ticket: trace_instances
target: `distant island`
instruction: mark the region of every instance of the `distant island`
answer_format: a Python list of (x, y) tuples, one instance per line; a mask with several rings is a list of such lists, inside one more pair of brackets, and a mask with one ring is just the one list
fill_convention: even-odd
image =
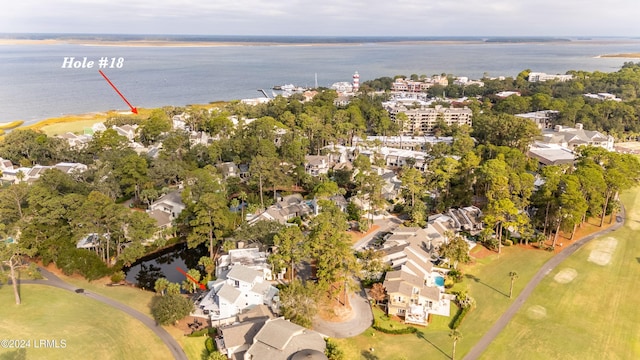
[(640, 58), (640, 53), (621, 53), (619, 54), (608, 54), (602, 55), (599, 57), (606, 58)]
[(573, 40), (565, 38), (545, 37), (497, 37), (493, 38), (489, 38), (484, 41), (490, 43), (529, 43), (550, 42), (569, 42)]
[(93, 34), (24, 34), (0, 34), (0, 45), (31, 44), (49, 44), (64, 43), (97, 46), (173, 46), (177, 47), (194, 46), (239, 46), (300, 45), (354, 45), (376, 43), (395, 43), (399, 44), (414, 43), (536, 43), (569, 42), (573, 39), (552, 37), (510, 37), (466, 36), (292, 36), (270, 35), (159, 35)]

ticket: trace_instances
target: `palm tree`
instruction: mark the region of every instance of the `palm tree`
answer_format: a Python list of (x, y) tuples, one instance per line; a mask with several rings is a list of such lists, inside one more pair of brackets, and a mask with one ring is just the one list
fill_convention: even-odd
[(453, 340), (453, 344), (451, 360), (455, 360), (455, 354), (457, 342), (462, 339), (462, 335), (458, 330), (454, 329), (453, 328), (449, 334), (449, 337)]
[(240, 199), (241, 215), (241, 222), (242, 224), (245, 220), (244, 213), (244, 209), (246, 204), (247, 194), (245, 191), (240, 191), (238, 194), (238, 199)]
[[(239, 198), (233, 198), (230, 203), (231, 208), (235, 209), (234, 210), (234, 214), (238, 214), (236, 213), (235, 213), (240, 205), (240, 200), (237, 199)], [(237, 226), (236, 223), (237, 215), (235, 215), (234, 218), (234, 227)]]
[(513, 288), (514, 283), (515, 281), (518, 277), (518, 273), (514, 271), (511, 271), (509, 274), (509, 275), (511, 279), (510, 289), (509, 298), (512, 298)]

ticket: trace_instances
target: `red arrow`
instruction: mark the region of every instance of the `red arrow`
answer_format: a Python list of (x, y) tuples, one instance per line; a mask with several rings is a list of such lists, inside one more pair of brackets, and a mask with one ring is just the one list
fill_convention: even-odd
[(99, 72), (104, 78), (111, 86), (124, 101), (130, 108), (133, 113), (138, 114), (137, 108), (133, 107), (127, 100), (124, 96), (109, 79), (103, 72), (102, 70), (99, 70)]
[(196, 284), (199, 285), (200, 289), (205, 290), (206, 290), (206, 286), (205, 285), (200, 283), (197, 281), (191, 276), (185, 272), (185, 271), (178, 267), (176, 267), (177, 270), (184, 275), (190, 280)]

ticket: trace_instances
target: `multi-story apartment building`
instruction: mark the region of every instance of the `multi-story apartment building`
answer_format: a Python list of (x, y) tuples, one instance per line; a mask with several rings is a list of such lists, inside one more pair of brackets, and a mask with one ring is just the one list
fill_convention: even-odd
[[(434, 108), (422, 106), (416, 108), (410, 109), (402, 105), (397, 105), (386, 107), (392, 120), (401, 126), (403, 135), (419, 135), (432, 134), (439, 117), (448, 125), (472, 125), (472, 112), (468, 107), (460, 108), (445, 108), (439, 105)], [(407, 120), (401, 121), (396, 118), (398, 113), (403, 113), (407, 116)]]
[(559, 115), (559, 111), (553, 110), (542, 110), (544, 111), (539, 111), (519, 114), (515, 114), (516, 117), (525, 118), (529, 119), (535, 123), (539, 129), (549, 129), (553, 128), (553, 122), (557, 119)]
[(404, 78), (400, 78), (396, 79), (392, 85), (392, 92), (423, 92), (427, 90), (434, 85), (448, 86), (449, 82), (446, 76), (436, 75), (430, 78), (424, 78), (420, 80), (408, 80)]
[(552, 80), (563, 82), (573, 79), (573, 76), (571, 75), (548, 74), (540, 72), (531, 72), (528, 77), (528, 81), (531, 82), (542, 82)]

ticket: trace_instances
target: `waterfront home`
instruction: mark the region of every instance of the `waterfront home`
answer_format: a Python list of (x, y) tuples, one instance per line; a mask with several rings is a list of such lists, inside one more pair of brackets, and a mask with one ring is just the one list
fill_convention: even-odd
[[(271, 265), (268, 262), (268, 257), (266, 252), (261, 251), (257, 248), (241, 248), (229, 250), (226, 254), (221, 255), (216, 262), (216, 278), (224, 278), (233, 267), (241, 265), (257, 271), (263, 274), (263, 279), (268, 281), (275, 280)], [(281, 279), (283, 274), (276, 274), (275, 277)]]
[(228, 323), (234, 322), (236, 317), (241, 311), (261, 304), (269, 306), (274, 313), (277, 313), (279, 309), (278, 289), (271, 285), (268, 281), (264, 279), (264, 273), (241, 264), (232, 267), (225, 276), (208, 283), (209, 292), (196, 305), (199, 311), (209, 316), (212, 322), (217, 321)]

